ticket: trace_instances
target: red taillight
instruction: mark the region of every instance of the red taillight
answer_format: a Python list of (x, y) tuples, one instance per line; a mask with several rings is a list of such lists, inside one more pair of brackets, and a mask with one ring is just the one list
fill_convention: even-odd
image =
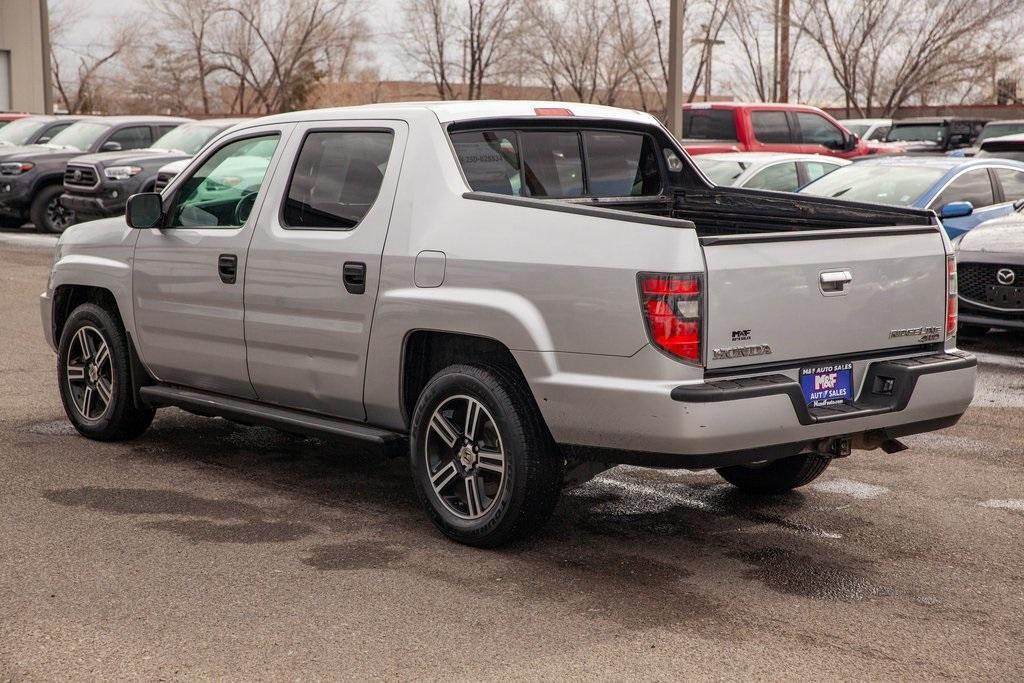
[(535, 115), (540, 116), (569, 117), (573, 117), (574, 115), (570, 109), (564, 108), (535, 108)]
[(639, 277), (640, 296), (648, 332), (653, 343), (662, 350), (676, 357), (699, 364), (702, 360), (701, 337), (701, 276), (696, 274), (661, 274), (641, 273)]
[(957, 330), (958, 316), (958, 290), (956, 260), (954, 255), (947, 255), (947, 298), (946, 321), (946, 338), (948, 339), (954, 336)]

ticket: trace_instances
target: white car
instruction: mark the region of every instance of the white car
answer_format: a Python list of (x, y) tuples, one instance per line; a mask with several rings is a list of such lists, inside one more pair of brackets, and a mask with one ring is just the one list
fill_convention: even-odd
[(885, 141), (890, 129), (892, 125), (892, 119), (880, 118), (865, 118), (861, 119), (847, 119), (839, 121), (845, 128), (856, 135), (863, 140), (877, 142)]
[(739, 187), (754, 189), (794, 192), (805, 185), (851, 162), (843, 159), (818, 155), (757, 152), (737, 152), (699, 155), (692, 158), (695, 163), (714, 184), (721, 186)]

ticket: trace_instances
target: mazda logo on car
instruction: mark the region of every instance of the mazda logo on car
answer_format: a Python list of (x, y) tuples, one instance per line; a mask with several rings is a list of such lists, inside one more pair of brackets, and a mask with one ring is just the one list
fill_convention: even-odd
[(1014, 270), (1007, 268), (1002, 268), (998, 270), (996, 275), (998, 283), (1006, 286), (1011, 285), (1015, 282), (1016, 276)]

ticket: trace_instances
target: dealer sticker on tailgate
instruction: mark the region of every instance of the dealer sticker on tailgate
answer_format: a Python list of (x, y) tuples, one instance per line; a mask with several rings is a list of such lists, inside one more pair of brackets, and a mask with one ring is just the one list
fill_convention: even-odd
[(802, 368), (800, 372), (800, 382), (805, 399), (809, 407), (819, 407), (853, 401), (852, 362), (842, 364), (827, 364)]

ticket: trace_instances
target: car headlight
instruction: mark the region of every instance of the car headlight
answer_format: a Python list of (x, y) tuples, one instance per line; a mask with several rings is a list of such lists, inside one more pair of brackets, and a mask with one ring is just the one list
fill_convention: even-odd
[(15, 176), (20, 175), (29, 171), (34, 168), (34, 164), (30, 162), (7, 162), (5, 163), (0, 163), (0, 175)]
[(124, 180), (133, 177), (142, 171), (142, 167), (130, 166), (117, 166), (104, 169), (104, 174), (108, 179), (119, 180)]

